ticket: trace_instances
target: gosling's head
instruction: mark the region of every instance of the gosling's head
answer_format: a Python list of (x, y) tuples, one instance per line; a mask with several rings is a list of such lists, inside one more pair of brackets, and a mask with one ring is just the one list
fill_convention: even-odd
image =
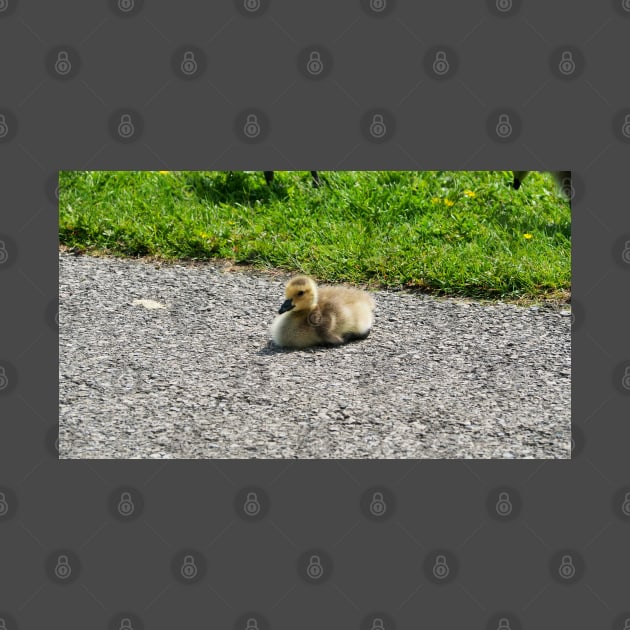
[(279, 312), (281, 314), (293, 309), (296, 311), (308, 310), (317, 303), (317, 288), (315, 283), (312, 279), (305, 276), (296, 276), (287, 283), (285, 290), (286, 301), (282, 305)]

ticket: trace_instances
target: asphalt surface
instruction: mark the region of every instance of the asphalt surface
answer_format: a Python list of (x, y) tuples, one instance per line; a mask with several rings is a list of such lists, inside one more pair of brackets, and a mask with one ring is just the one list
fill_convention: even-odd
[(570, 458), (571, 320), (570, 311), (499, 304), (491, 305), (398, 292), (374, 291), (377, 307), (374, 327), (369, 338), (339, 347), (284, 350), (271, 347), (268, 329), (282, 301), (287, 275), (232, 270), (220, 263), (189, 266), (60, 254), (60, 457), (72, 458)]

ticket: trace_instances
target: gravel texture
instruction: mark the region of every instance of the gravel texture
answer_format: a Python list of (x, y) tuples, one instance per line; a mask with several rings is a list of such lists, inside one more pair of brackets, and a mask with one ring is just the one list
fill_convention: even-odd
[(374, 291), (377, 307), (374, 327), (368, 339), (333, 348), (286, 350), (271, 347), (268, 329), (282, 301), (286, 275), (237, 270), (224, 264), (176, 265), (60, 253), (60, 455), (67, 458), (570, 458), (570, 312), (545, 308), (492, 305), (399, 292)]

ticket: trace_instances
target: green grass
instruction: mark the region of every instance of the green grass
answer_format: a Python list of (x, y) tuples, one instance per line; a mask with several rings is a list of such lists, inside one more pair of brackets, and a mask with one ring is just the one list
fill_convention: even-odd
[(566, 298), (571, 285), (571, 219), (569, 203), (559, 194), (549, 174), (532, 173), (518, 192), (509, 188), (510, 171), (366, 172), (322, 172), (323, 187), (314, 190), (308, 172), (277, 172), (274, 184), (268, 188), (261, 172), (66, 172), (60, 174), (59, 232), (61, 244), (83, 251), (120, 255), (199, 260), (221, 258), (265, 268), (278, 268), (310, 274), (321, 280), (423, 289), (438, 294), (494, 299), (529, 300)]

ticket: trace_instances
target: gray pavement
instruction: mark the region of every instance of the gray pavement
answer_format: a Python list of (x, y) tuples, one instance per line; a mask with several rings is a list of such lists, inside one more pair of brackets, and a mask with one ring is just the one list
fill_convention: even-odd
[(375, 291), (376, 323), (368, 339), (337, 347), (289, 351), (270, 346), (268, 328), (283, 300), (283, 287), (289, 275), (229, 269), (225, 264), (176, 265), (60, 253), (60, 457), (67, 458), (566, 458), (570, 457), (571, 320), (569, 311), (499, 304), (492, 305), (399, 292)]

